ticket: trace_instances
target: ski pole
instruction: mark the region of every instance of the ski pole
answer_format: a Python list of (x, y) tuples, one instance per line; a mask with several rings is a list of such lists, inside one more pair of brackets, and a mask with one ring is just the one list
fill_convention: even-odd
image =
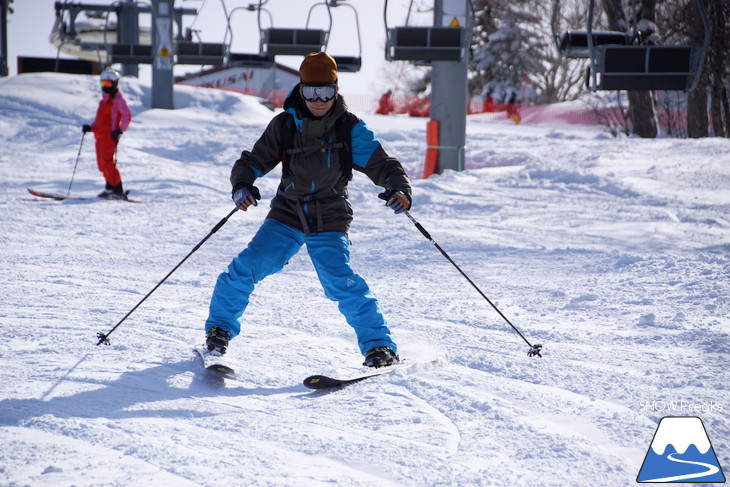
[(527, 344), (530, 348), (527, 354), (531, 357), (536, 356), (543, 357), (540, 353), (542, 346), (541, 344), (531, 344), (525, 337), (510, 321), (493, 303), (467, 275), (451, 258), (432, 238), (422, 225), (413, 218), (408, 211), (405, 211), (406, 216), (411, 220), (416, 227), (423, 235), (427, 239), (437, 248), (440, 252), (462, 275), (479, 293), (491, 306), (514, 330)]
[(106, 345), (110, 345), (109, 336), (114, 331), (158, 288), (196, 251), (215, 233), (219, 230), (238, 209), (238, 207), (236, 207), (226, 216), (217, 223), (210, 231), (185, 257), (160, 281), (155, 285), (153, 289), (138, 302), (113, 328), (105, 334), (101, 332), (97, 333), (97, 337), (99, 340), (97, 346), (103, 343)]
[(75, 173), (80, 156), (86, 132), (82, 132), (82, 138), (79, 147), (78, 152), (73, 171), (72, 176), (66, 196), (69, 197), (75, 174)]

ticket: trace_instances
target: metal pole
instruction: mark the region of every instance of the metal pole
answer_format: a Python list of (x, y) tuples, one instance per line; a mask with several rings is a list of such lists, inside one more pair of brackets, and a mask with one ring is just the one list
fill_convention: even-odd
[(66, 196), (69, 197), (70, 195), (71, 188), (73, 183), (77, 166), (81, 153), (86, 132), (83, 132), (77, 155), (73, 171), (72, 176)]
[[(126, 0), (119, 5), (118, 10), (119, 25), (118, 26), (118, 43), (130, 45), (139, 44), (139, 8), (134, 0)], [(138, 77), (139, 73), (138, 65), (133, 63), (122, 63), (122, 75), (129, 76)]]
[(8, 0), (0, 0), (0, 77), (8, 76), (9, 72), (8, 65), (7, 32), (8, 2)]
[(215, 233), (219, 230), (238, 209), (238, 207), (235, 207), (213, 227), (210, 231), (169, 273), (161, 280), (108, 332), (106, 333), (99, 332), (97, 335), (98, 341), (97, 346), (102, 344), (110, 345), (109, 336), (154, 292), (196, 251)]
[(154, 10), (153, 19), (154, 26), (153, 31), (154, 58), (152, 66), (152, 108), (170, 109), (174, 108), (173, 91), (173, 62), (172, 27), (173, 0), (152, 0), (153, 10)]
[(468, 47), (471, 41), (471, 22), (466, 0), (435, 0), (434, 11), (434, 27), (458, 26), (464, 28), (463, 45), (467, 46), (461, 61), (432, 61), (432, 70), (431, 120), (439, 120), (439, 145), (445, 147), (439, 150), (436, 172), (440, 173), (447, 169), (459, 171), (463, 170), (463, 154), (465, 143), (467, 104), (467, 74), (469, 51)]
[(439, 251), (458, 271), (476, 290), (500, 316), (519, 336), (530, 348), (527, 354), (529, 357), (535, 356), (542, 357), (541, 353), (542, 345), (530, 343), (527, 339), (481, 290), (441, 247), (438, 243), (435, 242), (423, 226), (406, 210), (405, 214), (411, 221), (426, 239), (430, 241)]

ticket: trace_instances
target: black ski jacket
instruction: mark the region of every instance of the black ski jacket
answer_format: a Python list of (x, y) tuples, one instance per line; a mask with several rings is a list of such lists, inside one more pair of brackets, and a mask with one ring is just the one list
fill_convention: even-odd
[(268, 217), (308, 234), (322, 232), (348, 232), (354, 211), (347, 197), (347, 184), (351, 178), (353, 169), (366, 175), (376, 184), (387, 190), (402, 191), (411, 200), (411, 187), (409, 179), (399, 161), (387, 155), (373, 132), (356, 116), (349, 112), (343, 98), (339, 95), (332, 109), (324, 117), (316, 118), (311, 115), (299, 93), (298, 84), (287, 97), (284, 104), (284, 111), (273, 118), (250, 152), (244, 150), (233, 166), (230, 178), (234, 194), (240, 188), (253, 186), (256, 179), (268, 173), (283, 161), (282, 176), (276, 195), (272, 200)]

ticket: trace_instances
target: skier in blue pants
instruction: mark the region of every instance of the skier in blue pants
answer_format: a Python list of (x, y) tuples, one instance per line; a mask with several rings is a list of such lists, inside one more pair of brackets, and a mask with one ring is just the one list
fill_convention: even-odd
[(411, 207), (411, 184), (400, 163), (386, 154), (375, 135), (364, 122), (348, 111), (343, 98), (338, 93), (336, 62), (326, 52), (307, 55), (299, 68), (301, 81), (288, 95), (282, 113), (274, 117), (251, 151), (244, 151), (234, 165), (231, 174), (233, 201), (244, 212), (251, 206), (257, 206), (261, 196), (253, 181), (282, 163), (282, 178), (266, 219), (249, 244), (218, 278), (211, 300), (209, 316), (205, 324), (207, 349), (214, 353), (224, 354), (231, 340), (239, 334), (243, 315), (256, 284), (268, 276), (281, 270), (286, 262), (305, 245), (327, 297), (337, 302), (339, 309), (356, 334), (360, 351), (365, 357), (364, 365), (376, 368), (398, 363), (397, 348), (377, 300), (364, 280), (350, 266), (348, 230), (352, 219), (352, 208), (347, 197), (347, 184), (354, 170), (365, 174), (385, 191), (379, 195), (398, 214)]

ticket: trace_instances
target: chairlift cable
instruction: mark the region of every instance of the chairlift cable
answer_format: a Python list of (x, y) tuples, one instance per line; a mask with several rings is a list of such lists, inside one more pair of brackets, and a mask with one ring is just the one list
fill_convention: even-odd
[(408, 26), (414, 0), (411, 0), (409, 4), (408, 12), (406, 17), (405, 26)]
[[(196, 14), (192, 21), (191, 21), (189, 29), (191, 30), (200, 14), (200, 13), (205, 6), (207, 2), (207, 0), (203, 0), (203, 2), (200, 7), (196, 12)], [(225, 3), (224, 5), (224, 12), (225, 10)]]
[[(230, 26), (230, 19), (228, 11), (224, 0), (220, 0), (223, 10), (223, 12), (227, 22), (226, 29), (224, 36), (223, 42), (224, 44), (229, 32), (231, 33), (231, 39), (233, 35), (232, 30)], [(196, 20), (197, 18), (197, 13), (196, 15)], [(202, 10), (202, 5), (201, 8)]]
[(362, 45), (360, 29), (359, 16), (356, 8), (350, 4), (340, 4), (343, 5), (348, 6), (352, 9), (355, 16), (355, 22), (357, 32), (358, 44), (358, 57), (362, 57)]

